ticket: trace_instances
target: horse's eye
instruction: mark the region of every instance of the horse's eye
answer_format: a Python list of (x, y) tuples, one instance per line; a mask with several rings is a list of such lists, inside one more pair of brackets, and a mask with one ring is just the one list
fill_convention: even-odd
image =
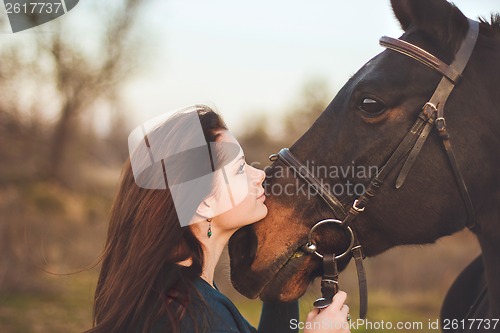
[(360, 110), (371, 115), (377, 115), (381, 113), (385, 110), (386, 106), (382, 103), (378, 101), (371, 98), (365, 98), (359, 103), (358, 107)]

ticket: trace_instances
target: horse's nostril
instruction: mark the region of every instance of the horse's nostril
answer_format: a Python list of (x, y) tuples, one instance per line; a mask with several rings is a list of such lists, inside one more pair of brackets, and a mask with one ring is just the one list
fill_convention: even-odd
[(252, 226), (245, 226), (236, 232), (231, 238), (229, 244), (229, 252), (232, 259), (236, 265), (245, 266), (250, 266), (254, 259), (256, 253), (257, 245), (257, 239), (251, 227)]

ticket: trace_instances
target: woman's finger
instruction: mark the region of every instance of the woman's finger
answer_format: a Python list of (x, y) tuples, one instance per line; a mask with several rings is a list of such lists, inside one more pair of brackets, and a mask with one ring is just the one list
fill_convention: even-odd
[(308, 314), (306, 320), (307, 322), (312, 321), (312, 320), (319, 312), (317, 308), (313, 308)]
[(340, 313), (347, 318), (347, 316), (349, 312), (349, 306), (345, 304), (344, 304), (340, 310)]
[(345, 301), (347, 297), (347, 295), (345, 292), (341, 291), (340, 291), (333, 297), (333, 301), (332, 304), (328, 306), (325, 310), (325, 311), (332, 312), (336, 312), (340, 310)]

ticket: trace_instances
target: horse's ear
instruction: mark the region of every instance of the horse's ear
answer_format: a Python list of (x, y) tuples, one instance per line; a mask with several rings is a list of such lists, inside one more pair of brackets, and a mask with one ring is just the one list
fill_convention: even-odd
[(401, 27), (404, 31), (406, 31), (412, 22), (412, 18), (410, 13), (410, 9), (408, 7), (408, 1), (396, 0), (391, 0), (391, 4), (393, 9), (393, 11), (396, 17), (400, 23)]
[(467, 19), (457, 7), (445, 0), (391, 0), (391, 4), (396, 17), (405, 31), (411, 26), (416, 26), (419, 30), (423, 31), (436, 38), (439, 43), (455, 48), (464, 36), (468, 27)]

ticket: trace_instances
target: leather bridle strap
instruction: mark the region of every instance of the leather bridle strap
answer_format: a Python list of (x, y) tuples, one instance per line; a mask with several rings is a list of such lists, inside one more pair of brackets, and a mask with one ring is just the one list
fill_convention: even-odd
[[(273, 161), (279, 160), (292, 170), (313, 189), (316, 191), (327, 205), (333, 211), (335, 218), (342, 218), (349, 216), (341, 202), (303, 165), (299, 161), (289, 150), (288, 148), (282, 148), (278, 154), (270, 155), (270, 160)], [(368, 298), (366, 274), (363, 265), (363, 260), (365, 256), (355, 231), (351, 229), (352, 231), (352, 239), (353, 243), (350, 251), (355, 262), (357, 272), (360, 303), (359, 315), (362, 319), (366, 318), (368, 309)], [(306, 252), (312, 253), (310, 250)]]
[(445, 63), (431, 54), (424, 50), (414, 45), (402, 40), (392, 38), (390, 37), (384, 36), (380, 38), (379, 43), (382, 46), (393, 50), (399, 52), (416, 60), (422, 63), (439, 72), (444, 76), (448, 78), (452, 83), (457, 83), (461, 77), (461, 72), (456, 71), (453, 67), (449, 66)]
[(344, 206), (328, 189), (324, 187), (322, 182), (321, 182), (308, 170), (306, 166), (302, 165), (296, 157), (290, 152), (288, 148), (282, 148), (278, 154), (273, 154), (268, 158), (273, 162), (279, 159), (287, 166), (291, 168), (300, 178), (307, 182), (310, 187), (316, 191), (327, 205), (334, 213), (335, 217), (343, 217), (346, 213)]
[[(469, 30), (458, 51), (452, 64), (448, 66), (440, 61), (436, 62), (437, 58), (416, 46), (400, 40), (384, 37), (380, 38), (380, 44), (385, 47), (411, 57), (432, 68), (444, 75), (433, 95), (423, 108), (427, 108), (427, 116), (431, 119), (435, 119), (435, 125), (441, 138), (459, 189), (465, 205), (468, 217), (466, 225), (469, 229), (473, 229), (476, 225), (475, 213), (472, 202), (453, 150), (451, 145), (450, 136), (447, 130), (444, 112), (445, 105), (456, 84), (467, 64), (474, 49), (479, 33), (479, 23), (469, 19)], [(424, 143), (431, 128), (431, 122), (429, 122), (414, 146), (399, 175), (396, 181), (396, 188), (401, 187)], [(453, 73), (451, 76), (447, 73)], [(429, 64), (437, 64), (436, 66)]]
[[(473, 51), (479, 32), (479, 23), (469, 19), (469, 30), (457, 53), (453, 62), (449, 66), (452, 70), (443, 70), (441, 63), (439, 67), (429, 66), (432, 68), (444, 75), (430, 100), (424, 106), (416, 122), (376, 177), (374, 177), (364, 194), (354, 202), (343, 221), (344, 225), (349, 225), (364, 208), (369, 201), (376, 193), (389, 173), (399, 162), (404, 155), (409, 154), (396, 180), (396, 188), (401, 187), (426, 140), (434, 123), (441, 138), (457, 184), (467, 212), (467, 219), (466, 226), (472, 230), (476, 225), (475, 214), (471, 199), (450, 142), (450, 136), (447, 130), (444, 115), (444, 106), (455, 86), (455, 81), (451, 80), (444, 72), (456, 72), (461, 75)], [(381, 37), (381, 45), (397, 52), (407, 55), (412, 54), (411, 58), (415, 59), (427, 65), (433, 62), (434, 56), (428, 58), (429, 53), (418, 47), (408, 43), (403, 43), (399, 40), (387, 37)]]

